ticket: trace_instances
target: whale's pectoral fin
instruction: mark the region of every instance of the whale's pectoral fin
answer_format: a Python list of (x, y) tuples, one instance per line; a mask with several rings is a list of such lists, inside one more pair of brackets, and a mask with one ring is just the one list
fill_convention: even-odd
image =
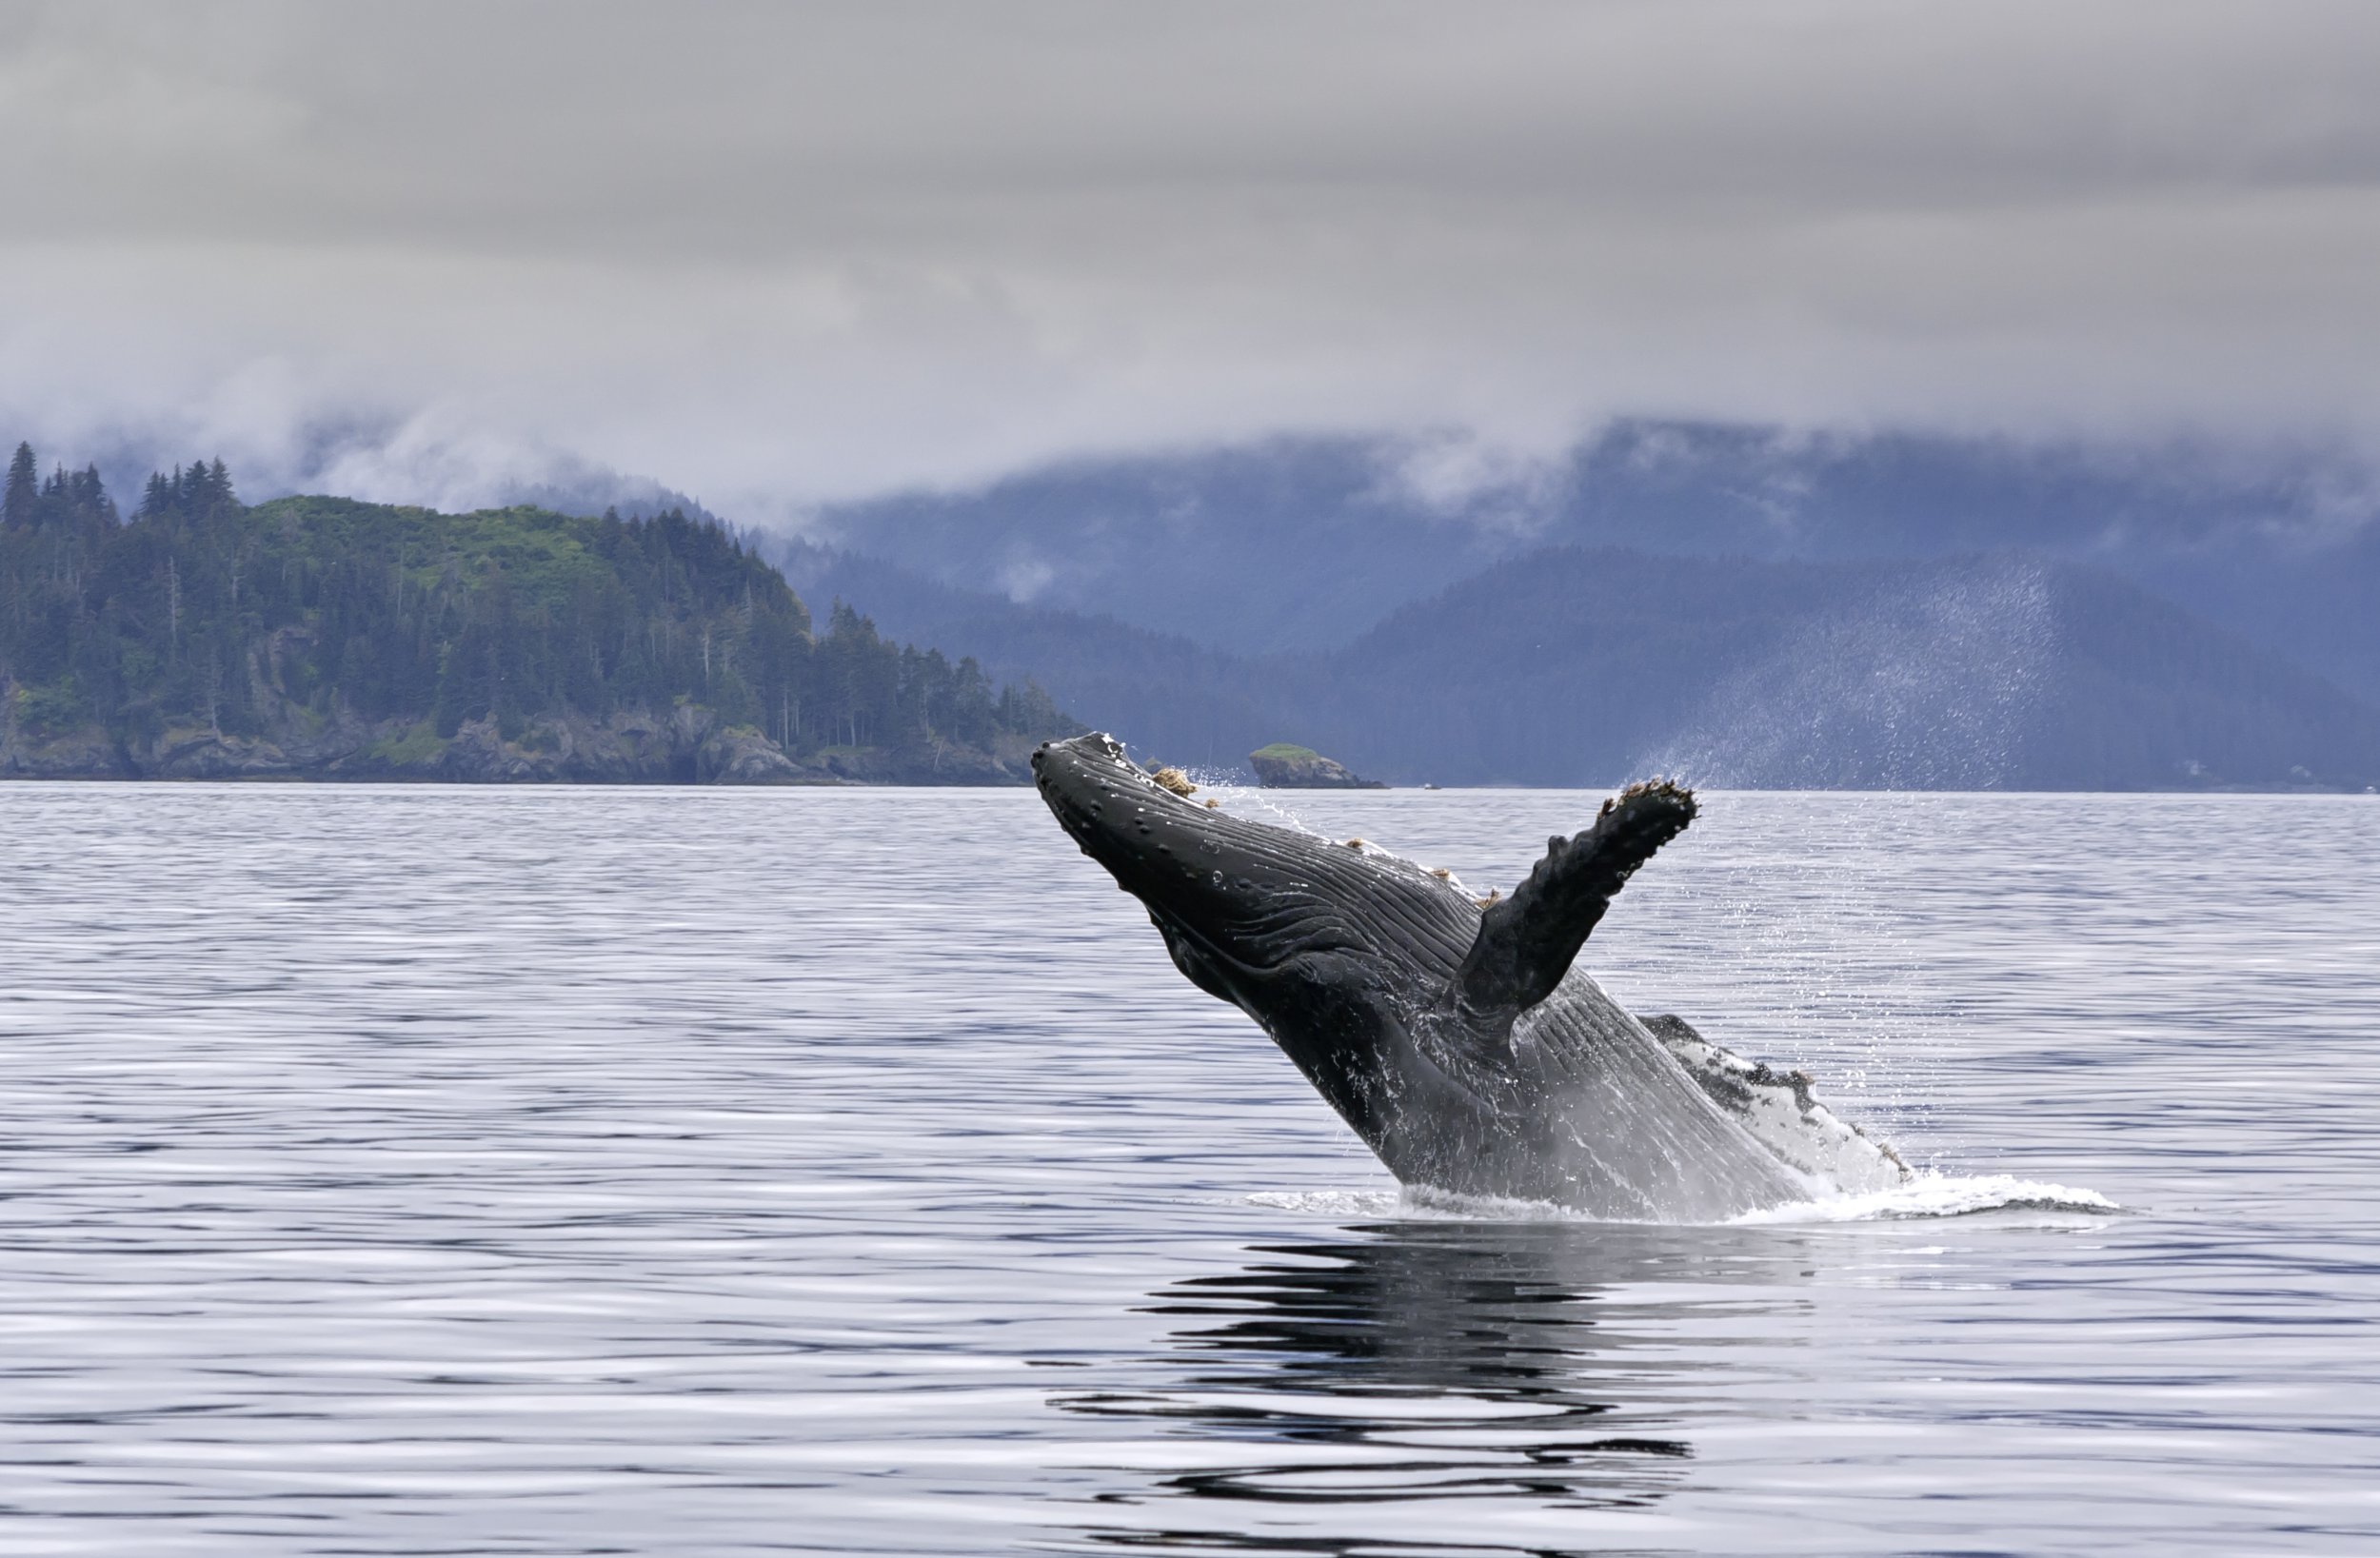
[(1454, 982), (1461, 1003), (1475, 1013), (1519, 1012), (1551, 996), (1612, 899), (1637, 867), (1689, 824), (1697, 810), (1691, 791), (1658, 779), (1631, 787), (1606, 804), (1594, 826), (1571, 838), (1551, 838), (1546, 855), (1511, 897), (1486, 909), (1477, 938)]

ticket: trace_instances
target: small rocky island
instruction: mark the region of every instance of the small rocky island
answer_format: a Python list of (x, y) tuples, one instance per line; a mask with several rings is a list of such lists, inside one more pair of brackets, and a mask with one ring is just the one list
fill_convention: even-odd
[(1268, 788), (1339, 789), (1387, 789), (1385, 782), (1361, 779), (1337, 761), (1300, 745), (1276, 742), (1251, 753), (1248, 759), (1261, 786)]

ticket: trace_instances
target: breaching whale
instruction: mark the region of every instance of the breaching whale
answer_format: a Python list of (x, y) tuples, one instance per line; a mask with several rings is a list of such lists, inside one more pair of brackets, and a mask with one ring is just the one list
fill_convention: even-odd
[(1194, 984), (1251, 1016), (1402, 1184), (1465, 1194), (1548, 1201), (1613, 1220), (1711, 1221), (1823, 1194), (1888, 1189), (1908, 1177), (1897, 1155), (1814, 1101), (1802, 1074), (1778, 1075), (1710, 1042), (1676, 1016), (1637, 1017), (1621, 1008), (1573, 959), (1629, 876), (1695, 817), (1692, 793), (1660, 780), (1635, 786), (1609, 801), (1587, 831), (1549, 840), (1547, 853), (1511, 897), (1482, 906), (1446, 878), (1356, 840), (1341, 843), (1233, 816), (1185, 798), (1133, 764), (1114, 739), (1096, 734), (1044, 744), (1032, 759), (1038, 788), (1063, 829), (1146, 908), (1175, 964)]

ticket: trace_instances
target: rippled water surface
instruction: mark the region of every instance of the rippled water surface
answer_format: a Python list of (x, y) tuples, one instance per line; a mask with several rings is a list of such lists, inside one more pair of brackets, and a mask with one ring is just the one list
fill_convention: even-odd
[[(1823, 1094), (1949, 1176), (2010, 1175), (2101, 1193), (2123, 1208), (1706, 1228), (1609, 1227), (1408, 1202), (1253, 1026), (1176, 976), (1138, 908), (1062, 838), (1030, 793), (12, 786), (0, 807), (0, 1554), (103, 1554), (2077, 1552), (2380, 1552), (2380, 801), (2340, 799), (1708, 796), (1703, 820), (1633, 883), (1585, 957), (1622, 997), (1816, 1075)], [(1301, 798), (1304, 820), (1504, 884), (1595, 797), (1453, 791)]]

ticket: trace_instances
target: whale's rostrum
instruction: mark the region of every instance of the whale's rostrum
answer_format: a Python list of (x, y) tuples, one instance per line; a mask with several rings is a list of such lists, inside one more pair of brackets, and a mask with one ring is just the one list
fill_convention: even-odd
[(1066, 832), (1146, 908), (1174, 962), (1196, 985), (1250, 1015), (1402, 1183), (1457, 1193), (1553, 1202), (1605, 1219), (1711, 1221), (1820, 1194), (1886, 1189), (1907, 1176), (1897, 1156), (1815, 1103), (1801, 1074), (1779, 1075), (1717, 1047), (1676, 1016), (1640, 1019), (1616, 1004), (1574, 959), (1629, 876), (1695, 817), (1692, 793), (1660, 780), (1628, 788), (1577, 837), (1550, 838), (1546, 855), (1511, 896), (1482, 906), (1445, 878), (1356, 841), (1341, 843), (1214, 810), (1154, 782), (1111, 738), (1097, 734), (1043, 745), (1032, 759), (1040, 792)]

